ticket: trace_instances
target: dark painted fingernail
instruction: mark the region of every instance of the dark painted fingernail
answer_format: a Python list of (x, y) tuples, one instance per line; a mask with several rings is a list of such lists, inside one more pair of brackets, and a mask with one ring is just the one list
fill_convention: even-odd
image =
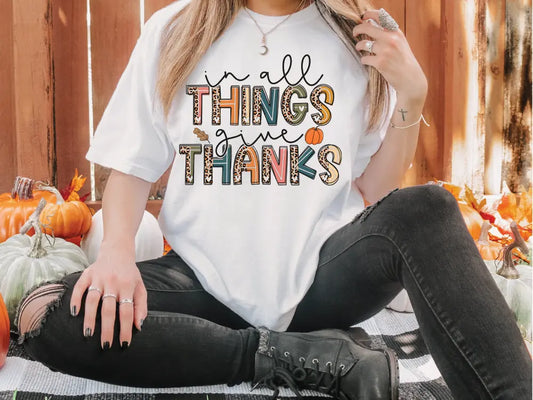
[(143, 328), (142, 327), (144, 320), (145, 319), (141, 319), (139, 323), (139, 328)]
[(76, 307), (75, 305), (71, 307), (71, 314), (72, 316), (76, 316)]
[(90, 337), (92, 335), (92, 331), (91, 328), (86, 328), (85, 331), (85, 337)]
[(110, 344), (107, 340), (106, 342), (104, 342), (103, 350), (104, 348), (104, 350), (108, 350), (110, 348)]
[(121, 349), (125, 349), (128, 348), (128, 344), (129, 345), (127, 341), (123, 341), (121, 347), (123, 348)]

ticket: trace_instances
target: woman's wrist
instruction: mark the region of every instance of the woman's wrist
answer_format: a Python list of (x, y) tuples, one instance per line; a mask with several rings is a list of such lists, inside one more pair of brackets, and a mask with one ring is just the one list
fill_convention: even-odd
[(392, 124), (400, 127), (409, 125), (421, 119), (422, 112), (425, 102), (425, 98), (417, 98), (409, 97), (401, 95), (397, 95), (397, 100), (394, 106), (394, 110), (392, 114), (391, 121)]
[(119, 241), (115, 241), (111, 239), (107, 240), (103, 240), (99, 251), (99, 255), (109, 255), (107, 254), (119, 255), (121, 259), (126, 259), (131, 258), (131, 260), (135, 261), (135, 241), (124, 238)]

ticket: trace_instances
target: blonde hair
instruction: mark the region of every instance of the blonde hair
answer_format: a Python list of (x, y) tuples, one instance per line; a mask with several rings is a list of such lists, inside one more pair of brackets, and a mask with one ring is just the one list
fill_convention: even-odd
[[(218, 39), (231, 23), (238, 12), (246, 4), (246, 0), (193, 0), (179, 11), (169, 22), (165, 28), (161, 41), (161, 46), (158, 70), (157, 89), (163, 108), (165, 116), (168, 116), (172, 103), (177, 91), (184, 83), (202, 57), (214, 41)], [(340, 30), (340, 34), (344, 36), (343, 41), (355, 51), (356, 40), (352, 34), (354, 26), (362, 22), (361, 15), (372, 6), (369, 0), (316, 0), (331, 17)], [(367, 67), (369, 82), (366, 95), (368, 99), (367, 122), (367, 132), (378, 128), (389, 109), (389, 87), (387, 82), (375, 68)]]

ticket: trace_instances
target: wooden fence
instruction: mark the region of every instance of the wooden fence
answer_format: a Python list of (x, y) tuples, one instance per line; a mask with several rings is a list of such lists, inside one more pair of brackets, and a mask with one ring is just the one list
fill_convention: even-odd
[[(415, 159), (404, 180), (403, 186), (427, 182), (434, 178), (468, 184), (477, 191), (489, 194), (500, 192), (503, 180), (515, 191), (520, 183), (528, 186), (531, 181), (531, 0), (375, 0), (375, 7), (385, 7), (398, 21), (429, 80), (430, 88), (424, 114), (432, 127), (422, 126)], [(8, 191), (15, 176), (22, 175), (50, 181), (60, 187), (66, 186), (76, 167), (82, 174), (92, 177), (93, 200), (100, 199), (107, 175), (105, 170), (91, 167), (84, 157), (88, 147), (91, 133), (98, 122), (125, 66), (141, 29), (141, 21), (149, 18), (153, 12), (172, 0), (0, 0), (0, 158), (5, 161), (0, 173), (0, 191)], [(152, 187), (151, 197), (155, 199), (164, 195), (166, 175)]]

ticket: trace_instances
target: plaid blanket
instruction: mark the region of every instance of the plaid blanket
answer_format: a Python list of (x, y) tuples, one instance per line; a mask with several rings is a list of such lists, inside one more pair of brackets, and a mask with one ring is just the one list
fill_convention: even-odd
[[(266, 400), (273, 393), (269, 390), (259, 388), (250, 393), (251, 386), (247, 383), (231, 387), (224, 385), (179, 388), (137, 388), (113, 385), (76, 377), (52, 371), (43, 365), (30, 359), (12, 339), (6, 364), (0, 371), (0, 400), (20, 400), (24, 399), (43, 400), (82, 399), (86, 400), (109, 399), (117, 400), (136, 399), (246, 400)], [(400, 362), (400, 399), (424, 400), (429, 399), (444, 400), (453, 399), (421, 337), (415, 316), (411, 313), (401, 313), (385, 309), (373, 317), (356, 326), (359, 332), (366, 332), (369, 344), (373, 347), (388, 346), (397, 352)], [(308, 399), (319, 399), (327, 396), (305, 390), (302, 394)], [(282, 389), (279, 398), (295, 398), (294, 394), (289, 389)]]

